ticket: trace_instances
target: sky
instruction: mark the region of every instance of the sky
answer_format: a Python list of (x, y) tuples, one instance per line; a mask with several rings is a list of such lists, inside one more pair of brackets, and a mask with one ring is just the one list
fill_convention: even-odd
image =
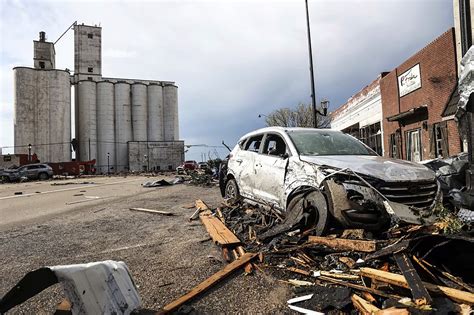
[[(227, 150), (221, 146), (222, 140), (232, 148), (239, 138), (248, 132), (265, 126), (264, 117), (258, 118), (259, 114), (266, 115), (279, 108), (311, 102), (310, 81), (304, 0), (192, 0), (134, 0), (123, 1), (57, 0), (52, 1), (18, 0), (0, 0), (0, 147), (4, 147), (3, 153), (13, 152), (9, 147), (13, 146), (13, 66), (33, 66), (33, 40), (37, 40), (39, 31), (46, 31), (48, 41), (55, 41), (74, 22), (102, 26), (102, 76), (171, 81), (178, 85), (180, 137), (188, 145), (208, 145), (191, 147), (185, 158), (201, 161), (202, 156), (225, 157)], [(327, 98), (330, 102), (329, 111), (334, 110), (376, 78), (379, 73), (393, 69), (448, 29), (453, 26), (452, 0), (309, 0), (316, 92), (317, 99)], [(73, 31), (69, 31), (56, 45), (56, 69), (74, 69)]]

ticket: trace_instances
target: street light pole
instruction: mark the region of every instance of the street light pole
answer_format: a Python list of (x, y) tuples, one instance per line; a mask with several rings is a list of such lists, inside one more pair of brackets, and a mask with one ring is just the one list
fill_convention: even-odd
[(109, 161), (110, 157), (110, 153), (108, 151), (107, 156), (107, 162), (108, 170), (107, 174), (110, 175), (110, 165)]
[(310, 23), (309, 19), (308, 0), (305, 0), (306, 13), (307, 31), (308, 40), (309, 58), (310, 68), (311, 90), (312, 105), (313, 115), (313, 127), (317, 129), (317, 120), (316, 105), (315, 86), (313, 68), (312, 47), (311, 42)]

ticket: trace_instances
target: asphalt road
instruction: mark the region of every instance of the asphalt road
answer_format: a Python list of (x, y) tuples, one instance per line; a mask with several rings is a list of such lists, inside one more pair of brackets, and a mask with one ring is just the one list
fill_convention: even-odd
[[(209, 240), (209, 236), (199, 220), (189, 222), (189, 218), (195, 210), (184, 207), (201, 198), (212, 207), (217, 207), (222, 200), (217, 187), (198, 187), (185, 184), (156, 188), (145, 188), (141, 186), (143, 182), (162, 178), (130, 177), (103, 177), (59, 181), (77, 183), (66, 185), (51, 185), (54, 181), (0, 185), (0, 298), (13, 287), (28, 272), (46, 266), (84, 263), (107, 260), (125, 261), (138, 288), (143, 308), (157, 310), (186, 293), (192, 288), (226, 266), (222, 258), (220, 248)], [(291, 288), (279, 282), (266, 272), (256, 271), (251, 275), (245, 275), (241, 270), (189, 304), (200, 314), (274, 314), (289, 313), (285, 301), (294, 296)], [(54, 285), (12, 310), (7, 314), (52, 314), (64, 295), (61, 285)], [(165, 216), (128, 210), (131, 206), (172, 212), (174, 216)], [(95, 184), (79, 184), (90, 180)], [(22, 196), (13, 194), (22, 191)]]
[(86, 203), (92, 205), (97, 205), (108, 202), (112, 199), (122, 197), (133, 195), (143, 190), (140, 184), (148, 179), (140, 176), (141, 177), (100, 177), (30, 182), (6, 184), (0, 185), (0, 230), (4, 229), (17, 223), (23, 223), (43, 217), (55, 216), (59, 213), (70, 211), (80, 208)]

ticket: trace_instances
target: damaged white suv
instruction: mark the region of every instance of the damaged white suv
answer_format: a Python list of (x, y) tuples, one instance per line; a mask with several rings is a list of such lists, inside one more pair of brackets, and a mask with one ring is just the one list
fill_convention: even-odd
[[(386, 226), (392, 221), (403, 221), (411, 223), (421, 223), (429, 218), (433, 208), (440, 200), (440, 192), (433, 171), (422, 165), (412, 162), (381, 157), (360, 141), (351, 136), (338, 131), (323, 129), (268, 127), (247, 134), (241, 138), (221, 168), (220, 177), (220, 186), (223, 197), (232, 199), (243, 198), (248, 201), (271, 207), (285, 216), (285, 220), (279, 229), (282, 231), (298, 224), (313, 228), (316, 234), (322, 234), (332, 218), (345, 227), (361, 228), (377, 230)], [(275, 231), (268, 235), (279, 233)]]

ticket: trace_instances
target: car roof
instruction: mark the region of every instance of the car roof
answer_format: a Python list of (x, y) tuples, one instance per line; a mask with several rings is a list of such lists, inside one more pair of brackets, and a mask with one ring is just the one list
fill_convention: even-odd
[(240, 141), (249, 137), (252, 136), (263, 133), (274, 132), (278, 132), (283, 133), (289, 131), (311, 131), (328, 132), (341, 133), (341, 131), (330, 129), (311, 128), (299, 127), (264, 127), (266, 128), (261, 128), (250, 132), (241, 137), (239, 140)]

